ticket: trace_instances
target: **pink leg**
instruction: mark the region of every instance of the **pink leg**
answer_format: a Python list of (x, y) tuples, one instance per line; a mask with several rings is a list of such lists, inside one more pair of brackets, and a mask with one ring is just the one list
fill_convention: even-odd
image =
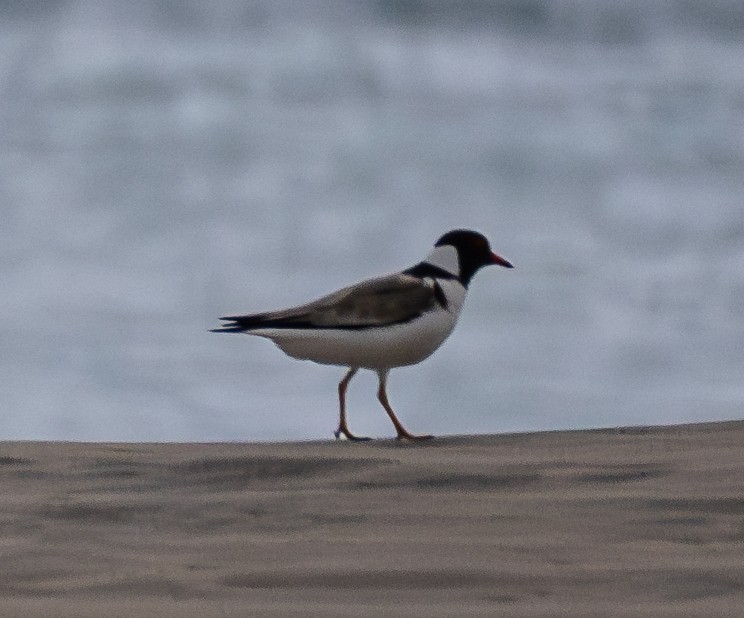
[(403, 426), (395, 414), (388, 400), (386, 392), (386, 385), (388, 370), (383, 371), (378, 371), (379, 381), (378, 399), (385, 409), (396, 429), (398, 439), (415, 440), (425, 440), (432, 439), (433, 435), (415, 435), (408, 432)]
[(336, 439), (339, 439), (342, 433), (347, 439), (354, 441), (365, 441), (371, 439), (367, 437), (358, 437), (350, 432), (347, 425), (345, 403), (346, 392), (348, 384), (359, 369), (352, 366), (339, 384), (338, 389), (340, 405), (340, 417), (338, 429), (334, 433)]

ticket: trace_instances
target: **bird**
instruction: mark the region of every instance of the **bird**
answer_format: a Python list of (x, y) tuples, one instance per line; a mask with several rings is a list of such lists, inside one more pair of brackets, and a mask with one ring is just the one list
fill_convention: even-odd
[(349, 430), (346, 409), (346, 392), (350, 381), (361, 368), (376, 372), (379, 379), (377, 397), (392, 422), (399, 440), (428, 440), (434, 436), (412, 434), (402, 424), (390, 404), (387, 394), (387, 379), (391, 369), (416, 364), (430, 356), (447, 338), (454, 329), (463, 306), (471, 279), (483, 267), (491, 265), (514, 268), (510, 262), (493, 252), (486, 237), (479, 232), (457, 228), (442, 235), (424, 261), (397, 273), (373, 278), (348, 286), (303, 305), (269, 312), (219, 317), (224, 323), (210, 332), (247, 334), (269, 339), (290, 357), (322, 364), (349, 367), (338, 386), (339, 422), (334, 434), (337, 440), (342, 436), (351, 441), (363, 441), (371, 438), (356, 435)]

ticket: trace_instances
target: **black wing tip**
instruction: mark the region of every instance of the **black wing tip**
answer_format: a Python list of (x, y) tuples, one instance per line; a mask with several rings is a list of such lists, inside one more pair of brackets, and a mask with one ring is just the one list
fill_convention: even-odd
[(264, 324), (263, 320), (257, 318), (257, 316), (226, 316), (217, 318), (226, 322), (225, 324), (221, 324), (218, 328), (210, 329), (210, 332), (245, 332), (263, 326)]
[(233, 315), (231, 316), (220, 316), (218, 319), (223, 321), (230, 322), (230, 323), (220, 325), (219, 328), (209, 329), (209, 332), (222, 333), (236, 333), (245, 332), (250, 329), (247, 320), (255, 316), (245, 316)]

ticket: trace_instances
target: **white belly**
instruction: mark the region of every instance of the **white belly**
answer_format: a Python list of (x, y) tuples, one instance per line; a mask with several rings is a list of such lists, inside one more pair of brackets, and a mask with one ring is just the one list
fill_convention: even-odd
[(458, 315), (439, 310), (428, 313), (410, 322), (387, 327), (352, 330), (330, 329), (307, 330), (303, 329), (260, 329), (246, 333), (271, 339), (281, 349), (290, 356), (323, 364), (340, 365), (378, 370), (418, 363), (428, 357), (439, 347), (452, 331)]

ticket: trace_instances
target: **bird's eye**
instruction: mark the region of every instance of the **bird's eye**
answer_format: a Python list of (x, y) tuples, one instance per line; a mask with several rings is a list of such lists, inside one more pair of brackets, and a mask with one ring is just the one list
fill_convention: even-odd
[(475, 251), (481, 252), (489, 250), (488, 243), (484, 238), (480, 237), (474, 237), (472, 240), (472, 246)]

